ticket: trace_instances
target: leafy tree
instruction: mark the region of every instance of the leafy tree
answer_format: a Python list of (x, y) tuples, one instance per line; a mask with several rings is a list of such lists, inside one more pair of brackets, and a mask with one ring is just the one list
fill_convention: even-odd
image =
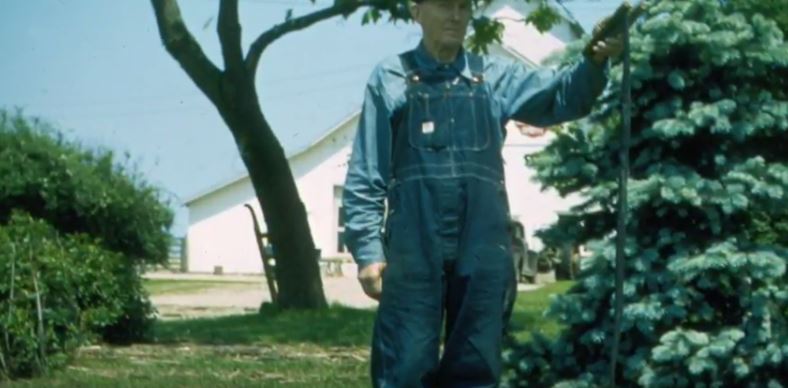
[[(621, 353), (618, 386), (681, 387), (780, 387), (788, 383), (788, 281), (784, 223), (788, 193), (788, 155), (783, 148), (788, 136), (788, 99), (782, 86), (788, 76), (788, 47), (772, 13), (757, 13), (735, 1), (703, 0), (654, 0), (643, 22), (635, 26), (632, 37), (633, 127), (630, 156), (632, 163), (628, 194), (630, 222), (627, 234)], [(584, 261), (580, 279), (566, 295), (556, 298), (549, 311), (567, 326), (555, 341), (539, 337), (508, 352), (510, 386), (559, 386), (590, 387), (610, 384), (608, 373), (613, 329), (615, 217), (619, 143), (621, 66), (611, 69), (612, 82), (589, 120), (571, 126), (540, 154), (531, 159), (542, 183), (564, 194), (581, 193), (586, 199), (544, 234), (550, 240), (590, 244), (595, 255)]]

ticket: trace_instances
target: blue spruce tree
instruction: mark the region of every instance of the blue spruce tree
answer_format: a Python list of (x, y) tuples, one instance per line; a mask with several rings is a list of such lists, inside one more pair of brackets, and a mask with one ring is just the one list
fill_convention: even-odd
[[(644, 20), (632, 29), (633, 128), (630, 157), (632, 162), (628, 193), (630, 221), (627, 234), (622, 335), (617, 386), (680, 387), (782, 387), (788, 385), (788, 283), (786, 238), (758, 238), (764, 215), (786, 214), (788, 203), (788, 96), (788, 46), (779, 27), (769, 16), (744, 11), (733, 1), (709, 0), (662, 0), (652, 3)], [(620, 119), (620, 65), (611, 68), (611, 84), (590, 119), (567, 128), (556, 141), (531, 160), (541, 182), (565, 195), (579, 192), (586, 199), (541, 235), (548, 242), (588, 243), (595, 254), (582, 262), (580, 279), (568, 293), (555, 299), (548, 312), (566, 326), (556, 340), (535, 336), (531, 342), (514, 347), (504, 355), (509, 365), (507, 386), (536, 386), (591, 387), (607, 385), (614, 324), (614, 243)]]

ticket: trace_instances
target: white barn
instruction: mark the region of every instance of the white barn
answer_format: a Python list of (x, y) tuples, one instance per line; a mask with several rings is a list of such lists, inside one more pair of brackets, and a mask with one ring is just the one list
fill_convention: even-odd
[[(243, 205), (250, 204), (265, 229), (263, 218), (248, 175), (243, 175), (197, 194), (186, 201), (189, 217), (186, 239), (187, 250), (185, 267), (188, 272), (207, 273), (220, 270), (224, 273), (262, 273), (262, 266), (249, 210)], [(341, 194), (351, 148), (360, 113), (355, 112), (308, 146), (290, 153), (288, 157), (301, 198), (305, 205), (314, 240), (324, 259), (342, 258), (350, 262), (350, 257), (341, 241), (343, 229), (340, 217)], [(534, 231), (553, 222), (558, 212), (566, 209), (570, 203), (553, 192), (542, 192), (539, 186), (531, 180), (533, 172), (524, 165), (524, 156), (542, 149), (550, 140), (551, 134), (534, 137), (541, 130), (509, 122), (507, 138), (503, 152), (505, 163), (507, 187), (512, 216), (524, 224), (528, 245), (539, 249), (540, 243), (533, 236)], [(491, 54), (512, 57), (531, 65), (538, 64), (551, 53), (562, 48), (568, 42), (577, 38), (568, 16), (566, 21), (546, 34), (540, 34), (535, 28), (520, 21), (532, 5), (519, 0), (499, 0), (492, 3), (484, 12), (490, 16), (501, 19), (506, 27), (502, 44), (491, 47)]]

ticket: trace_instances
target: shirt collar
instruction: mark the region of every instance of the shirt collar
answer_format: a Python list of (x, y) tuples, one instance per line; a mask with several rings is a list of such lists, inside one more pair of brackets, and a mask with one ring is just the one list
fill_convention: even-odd
[(469, 80), (473, 79), (473, 75), (468, 64), (467, 53), (464, 48), (462, 48), (453, 62), (448, 64), (443, 64), (434, 59), (427, 50), (422, 40), (415, 50), (415, 65), (421, 70), (427, 73), (440, 72), (446, 71), (450, 69)]

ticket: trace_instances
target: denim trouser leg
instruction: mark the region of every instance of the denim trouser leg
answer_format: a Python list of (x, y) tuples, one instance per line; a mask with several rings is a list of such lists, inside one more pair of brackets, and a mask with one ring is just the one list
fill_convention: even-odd
[(496, 387), (501, 373), (501, 352), (505, 296), (508, 285), (506, 280), (511, 272), (505, 249), (493, 246), (480, 248), (472, 254), (460, 259), (454, 268), (447, 273), (446, 302), (446, 343), (441, 361), (438, 387)]
[(372, 350), (372, 375), (374, 387), (399, 388), (434, 387), (439, 355), (440, 334), (442, 317), (442, 283), (440, 272), (436, 272), (434, 278), (409, 276), (394, 265), (384, 271), (384, 290), (374, 326)]

